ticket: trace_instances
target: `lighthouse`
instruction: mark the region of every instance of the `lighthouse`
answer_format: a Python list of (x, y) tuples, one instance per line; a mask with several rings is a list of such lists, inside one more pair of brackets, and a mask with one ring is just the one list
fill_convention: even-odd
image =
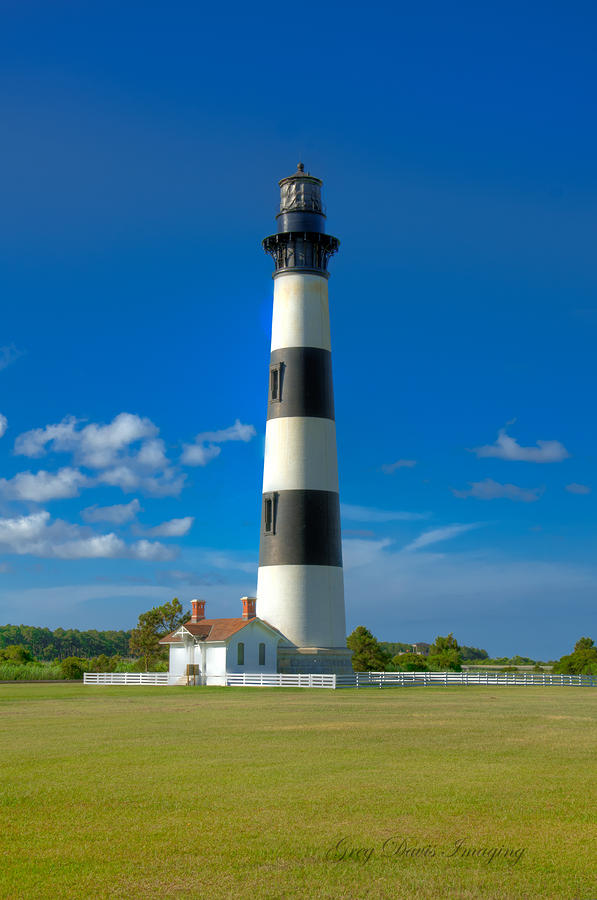
[(276, 217), (277, 231), (263, 241), (264, 250), (273, 257), (275, 267), (271, 349), (269, 374), (256, 615), (287, 637), (287, 645), (278, 647), (278, 671), (351, 673), (351, 653), (346, 646), (346, 635), (337, 458), (328, 297), (328, 261), (340, 246), (337, 238), (327, 234), (321, 195), (322, 181), (306, 172), (301, 162), (296, 172), (280, 181), (280, 210)]

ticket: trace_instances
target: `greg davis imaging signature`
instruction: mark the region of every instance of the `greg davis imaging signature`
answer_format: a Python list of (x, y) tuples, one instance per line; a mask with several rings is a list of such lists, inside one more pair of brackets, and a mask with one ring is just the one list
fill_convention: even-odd
[(326, 850), (325, 859), (331, 862), (339, 862), (352, 861), (365, 864), (375, 858), (398, 862), (409, 859), (420, 859), (427, 862), (440, 858), (445, 859), (474, 859), (487, 865), (498, 862), (510, 866), (516, 865), (525, 853), (526, 848), (509, 847), (505, 844), (480, 844), (472, 842), (466, 838), (459, 838), (445, 846), (408, 840), (399, 836), (391, 836), (378, 845), (363, 845), (351, 840), (348, 836), (344, 836)]

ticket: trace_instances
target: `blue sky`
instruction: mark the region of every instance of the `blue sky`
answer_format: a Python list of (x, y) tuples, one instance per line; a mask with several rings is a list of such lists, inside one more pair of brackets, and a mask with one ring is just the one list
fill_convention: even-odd
[(427, 640), (452, 629), (462, 643), (545, 658), (560, 656), (582, 633), (594, 635), (597, 586), (595, 448), (596, 229), (595, 10), (590, 4), (339, 4), (194, 6), (178, 2), (86, 5), (7, 2), (0, 37), (0, 301), (0, 621), (64, 627), (131, 627), (140, 611), (171, 598), (206, 598), (211, 615), (237, 614), (240, 595), (255, 592), (272, 288), (271, 265), (259, 242), (274, 229), (278, 179), (292, 172), (299, 158), (325, 182), (329, 229), (342, 240), (329, 280), (349, 627), (364, 624), (386, 640)]

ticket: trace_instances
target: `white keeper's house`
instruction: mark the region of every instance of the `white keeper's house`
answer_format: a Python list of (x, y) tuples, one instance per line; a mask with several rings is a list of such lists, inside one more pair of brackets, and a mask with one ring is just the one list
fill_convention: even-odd
[(242, 617), (209, 619), (205, 617), (205, 601), (196, 599), (192, 601), (192, 612), (191, 619), (160, 640), (160, 644), (169, 645), (169, 672), (171, 682), (185, 684), (191, 682), (210, 685), (226, 685), (226, 674), (259, 673), (276, 673), (278, 669), (278, 649), (280, 645), (289, 647), (290, 643), (280, 631), (256, 616), (256, 598), (242, 597)]

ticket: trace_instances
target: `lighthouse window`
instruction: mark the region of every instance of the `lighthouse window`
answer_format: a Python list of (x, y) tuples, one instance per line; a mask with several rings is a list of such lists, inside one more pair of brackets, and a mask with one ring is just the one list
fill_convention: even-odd
[(237, 664), (240, 666), (244, 665), (244, 642), (239, 642), (237, 646)]
[(266, 646), (263, 642), (259, 644), (259, 665), (264, 667), (265, 663), (265, 658)]
[(270, 401), (281, 401), (282, 377), (282, 363), (279, 363), (270, 367)]
[(278, 367), (272, 367), (270, 372), (271, 384), (271, 400), (278, 400), (279, 388), (279, 371)]
[(275, 496), (272, 492), (271, 494), (265, 494), (263, 499), (264, 505), (264, 534), (275, 534)]

